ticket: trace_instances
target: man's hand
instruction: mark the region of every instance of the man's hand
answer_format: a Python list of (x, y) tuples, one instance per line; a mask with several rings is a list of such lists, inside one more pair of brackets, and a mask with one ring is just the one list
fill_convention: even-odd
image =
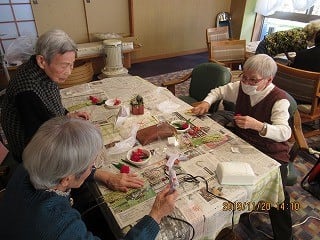
[(116, 174), (99, 169), (97, 169), (94, 175), (94, 179), (106, 185), (109, 189), (119, 191), (126, 192), (131, 188), (139, 188), (143, 186), (144, 185), (144, 181), (142, 179), (138, 178), (136, 174), (131, 173), (127, 174), (128, 173), (122, 173)]

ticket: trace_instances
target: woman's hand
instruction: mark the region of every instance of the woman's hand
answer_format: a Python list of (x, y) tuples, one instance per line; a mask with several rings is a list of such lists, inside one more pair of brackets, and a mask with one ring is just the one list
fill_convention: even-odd
[(94, 179), (106, 185), (109, 189), (119, 191), (126, 192), (131, 188), (139, 188), (143, 186), (144, 185), (144, 181), (142, 179), (138, 178), (136, 174), (130, 173), (122, 173), (116, 174), (99, 169), (97, 169), (94, 175)]
[(210, 107), (210, 104), (207, 102), (203, 101), (201, 102), (195, 107), (191, 109), (192, 113), (195, 115), (202, 115), (208, 112)]
[(150, 213), (149, 215), (150, 215), (159, 225), (162, 218), (172, 213), (174, 209), (176, 200), (178, 196), (178, 192), (175, 190), (174, 192), (170, 193), (170, 186), (168, 185), (165, 189), (158, 193)]
[(89, 114), (86, 112), (79, 112), (75, 111), (77, 112), (71, 112), (67, 113), (68, 118), (69, 117), (76, 118), (80, 118), (85, 120), (89, 120)]
[(256, 119), (249, 116), (247, 116), (235, 115), (234, 118), (235, 123), (239, 128), (248, 129), (252, 129), (257, 131), (260, 132), (263, 127), (263, 123), (257, 120)]

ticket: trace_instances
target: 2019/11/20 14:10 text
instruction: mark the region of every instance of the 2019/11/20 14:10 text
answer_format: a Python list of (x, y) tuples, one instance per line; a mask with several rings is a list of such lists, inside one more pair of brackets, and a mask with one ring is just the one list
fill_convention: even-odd
[(255, 211), (253, 210), (267, 211), (271, 209), (273, 207), (277, 208), (279, 210), (285, 210), (298, 211), (302, 205), (298, 202), (291, 202), (287, 204), (285, 203), (278, 204), (273, 204), (269, 202), (262, 202), (264, 201), (259, 202), (247, 201), (249, 202), (244, 201), (244, 202), (239, 201), (237, 202), (232, 202), (224, 201), (222, 207), (223, 207), (223, 211)]

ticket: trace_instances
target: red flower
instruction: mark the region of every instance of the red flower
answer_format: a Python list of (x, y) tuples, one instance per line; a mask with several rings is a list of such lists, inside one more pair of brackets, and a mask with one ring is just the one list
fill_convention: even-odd
[(114, 101), (114, 105), (116, 106), (120, 104), (121, 102), (122, 101), (116, 98)]
[(89, 98), (93, 104), (96, 104), (100, 102), (100, 99), (97, 97), (93, 96), (89, 96)]
[(127, 165), (122, 165), (120, 169), (120, 173), (129, 173), (130, 171), (130, 167)]

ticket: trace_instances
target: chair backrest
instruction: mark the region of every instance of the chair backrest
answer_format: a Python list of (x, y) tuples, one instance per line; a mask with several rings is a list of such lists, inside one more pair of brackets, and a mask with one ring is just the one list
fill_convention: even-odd
[[(211, 89), (224, 85), (230, 82), (232, 77), (231, 73), (229, 69), (216, 63), (209, 62), (207, 63), (203, 63), (195, 67), (192, 72), (189, 90), (189, 95), (198, 101), (201, 101), (207, 96)], [(212, 107), (210, 111), (215, 111), (220, 103), (215, 103)]]
[[(320, 118), (320, 104), (319, 100), (320, 96), (320, 72), (312, 72), (294, 68), (278, 63), (277, 62), (278, 69), (277, 73), (273, 81), (273, 83), (290, 94), (299, 104), (298, 107), (301, 116), (302, 122), (309, 122)], [(309, 106), (303, 109), (301, 103), (305, 106)]]
[(293, 163), (295, 159), (301, 151), (305, 151), (308, 149), (308, 145), (303, 134), (301, 122), (301, 118), (297, 107), (297, 103), (293, 97), (288, 93), (287, 94), (287, 99), (288, 99), (290, 103), (289, 110), (290, 117), (289, 121), (292, 132), (292, 135), (294, 142), (290, 150), (289, 155), (289, 159), (287, 179), (286, 186), (290, 186), (294, 185), (297, 181), (298, 177), (298, 173)]
[(94, 73), (92, 62), (87, 62), (83, 64), (74, 68), (72, 71), (71, 75), (68, 78), (64, 83), (59, 83), (59, 87), (62, 88), (72, 87), (70, 86), (86, 83), (92, 81)]
[(212, 41), (216, 41), (225, 40), (229, 39), (229, 35), (228, 28), (230, 27), (226, 26), (222, 26), (224, 27), (215, 27), (207, 28), (206, 31), (206, 41), (209, 53), (209, 59), (210, 57), (210, 42)]
[(227, 66), (232, 68), (232, 64), (236, 64), (241, 65), (245, 62), (246, 52), (246, 40), (224, 40), (220, 41), (211, 41), (210, 46), (210, 53), (209, 55), (211, 56), (210, 61), (216, 62), (220, 62), (226, 65)]

